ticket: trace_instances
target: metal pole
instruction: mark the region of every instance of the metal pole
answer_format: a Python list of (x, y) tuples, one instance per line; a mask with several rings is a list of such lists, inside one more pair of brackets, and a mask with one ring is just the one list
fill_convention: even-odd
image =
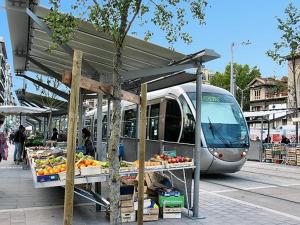
[(99, 161), (103, 160), (103, 157), (104, 153), (102, 147), (102, 105), (103, 95), (99, 93), (98, 95), (97, 102), (97, 157)]
[(81, 89), (80, 91), (79, 97), (78, 114), (79, 118), (78, 119), (78, 141), (77, 146), (82, 146), (82, 136), (83, 120), (83, 95)]
[(111, 101), (112, 100), (108, 99), (107, 108), (107, 129), (106, 134), (107, 132), (106, 138), (107, 148), (106, 152), (108, 152), (108, 144), (109, 140), (110, 136), (109, 138), (110, 132), (110, 109)]
[(235, 79), (233, 71), (233, 52), (234, 42), (232, 42), (231, 47), (231, 63), (230, 67), (231, 65), (230, 70), (230, 91), (235, 98)]
[[(102, 106), (103, 94), (100, 94), (99, 92), (97, 99), (97, 149), (97, 159), (101, 161), (105, 159), (104, 155), (105, 153), (103, 148), (102, 147), (102, 126), (103, 128), (102, 119)], [(95, 184), (95, 189), (96, 193), (101, 194), (101, 182), (99, 182)], [(96, 206), (96, 210), (99, 211), (101, 210), (101, 206), (97, 204)]]
[(243, 98), (244, 98), (243, 94), (244, 90), (241, 90), (241, 108), (243, 112)]
[(201, 145), (201, 112), (202, 92), (202, 64), (200, 64), (197, 70), (196, 91), (196, 120), (195, 141), (195, 153), (194, 164), (196, 168), (195, 167), (194, 180), (194, 191), (193, 210), (193, 217), (197, 218), (201, 218), (199, 215), (199, 189), (200, 175), (200, 171)]

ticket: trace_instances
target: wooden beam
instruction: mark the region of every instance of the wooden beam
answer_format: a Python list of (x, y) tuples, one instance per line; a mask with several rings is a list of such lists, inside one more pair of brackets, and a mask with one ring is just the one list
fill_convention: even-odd
[(138, 214), (137, 212), (138, 225), (142, 225), (143, 224), (143, 220), (144, 200), (144, 176), (145, 164), (144, 166), (145, 160), (145, 150), (146, 130), (146, 121), (147, 101), (147, 84), (142, 84), (141, 87), (141, 105), (140, 124), (139, 131), (140, 135), (139, 152), (139, 161), (138, 182)]
[[(87, 90), (97, 93), (100, 93), (113, 96), (113, 87), (110, 85), (85, 77), (86, 76), (81, 76), (80, 81), (80, 87)], [(122, 94), (121, 99), (124, 100), (137, 104), (140, 104), (140, 97), (127, 91), (122, 90), (121, 92)], [(71, 82), (72, 77), (72, 73), (69, 71), (65, 71), (62, 76), (62, 82), (65, 84), (70, 84)]]
[(68, 131), (67, 142), (67, 169), (65, 189), (64, 210), (64, 225), (73, 225), (73, 210), (74, 188), (74, 175), (75, 159), (75, 155), (77, 131), (78, 109), (79, 100), (80, 80), (81, 75), (82, 59), (82, 55), (83, 55), (82, 51), (74, 50), (73, 62), (72, 75), (73, 73), (71, 84), (71, 90), (69, 106)]

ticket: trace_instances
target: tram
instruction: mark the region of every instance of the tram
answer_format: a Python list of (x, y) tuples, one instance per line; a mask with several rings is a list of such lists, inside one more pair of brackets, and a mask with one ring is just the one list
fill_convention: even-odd
[[(201, 141), (201, 173), (233, 173), (239, 171), (245, 162), (249, 145), (249, 134), (246, 122), (240, 107), (231, 93), (221, 88), (209, 85), (202, 85), (202, 92), (201, 117), (202, 124)], [(186, 156), (193, 157), (193, 153), (195, 140), (196, 90), (196, 83), (189, 83), (147, 93), (147, 141), (146, 158), (151, 156), (160, 152), (162, 147), (171, 148), (176, 149), (177, 153)], [(125, 146), (125, 160), (129, 159), (134, 160), (137, 158), (136, 148), (137, 120), (137, 105), (127, 102), (122, 102), (122, 124), (121, 139)], [(86, 117), (87, 119), (89, 128), (93, 130), (96, 137), (97, 115), (96, 109), (87, 113)], [(102, 131), (104, 140), (106, 138), (107, 122), (107, 105), (103, 109), (103, 127)]]

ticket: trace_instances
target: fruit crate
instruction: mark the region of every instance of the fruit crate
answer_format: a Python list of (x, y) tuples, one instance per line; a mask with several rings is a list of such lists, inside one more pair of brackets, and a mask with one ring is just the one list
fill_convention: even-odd
[(163, 220), (164, 219), (180, 219), (182, 216), (182, 207), (169, 207), (165, 206), (161, 208), (161, 212)]
[(90, 166), (88, 167), (82, 167), (80, 168), (80, 172), (81, 176), (84, 176), (97, 175), (101, 174), (101, 166)]
[(135, 222), (136, 220), (136, 211), (132, 211), (134, 212), (126, 213), (122, 213), (121, 211), (121, 222), (124, 223)]
[(159, 218), (159, 208), (145, 208), (143, 211), (143, 221), (157, 221)]
[[(59, 179), (62, 180), (66, 180), (66, 171), (62, 171), (64, 172), (61, 172), (57, 175), (59, 175)], [(80, 175), (80, 170), (77, 168), (75, 168), (74, 172), (74, 176), (76, 176)]]
[(159, 195), (159, 206), (162, 207), (170, 207), (168, 208), (175, 207), (175, 208), (178, 207), (182, 207), (180, 208), (184, 207), (184, 195), (174, 196), (165, 196)]

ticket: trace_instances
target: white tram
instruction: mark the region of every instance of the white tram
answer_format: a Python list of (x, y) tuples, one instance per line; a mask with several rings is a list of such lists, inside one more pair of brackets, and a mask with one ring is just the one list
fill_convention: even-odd
[[(249, 149), (249, 139), (248, 128), (244, 117), (240, 107), (234, 97), (226, 90), (210, 85), (203, 85), (202, 92), (202, 107), (201, 111), (202, 129), (201, 140), (202, 144), (201, 161), (201, 173), (231, 173), (239, 171), (245, 162), (248, 149)], [(162, 146), (167, 146), (171, 149), (176, 149), (177, 153), (186, 156), (193, 157), (193, 152), (195, 140), (195, 124), (196, 86), (193, 82), (148, 93), (147, 120), (147, 144), (146, 157), (149, 157), (160, 152)], [(122, 141), (125, 146), (125, 160), (132, 160), (136, 159), (136, 126), (137, 109), (135, 104), (127, 102), (122, 102)], [(87, 113), (88, 124), (89, 128), (93, 130), (95, 135), (97, 121), (96, 118), (96, 109)], [(103, 138), (105, 141), (106, 136), (107, 112), (107, 107), (103, 107)]]

